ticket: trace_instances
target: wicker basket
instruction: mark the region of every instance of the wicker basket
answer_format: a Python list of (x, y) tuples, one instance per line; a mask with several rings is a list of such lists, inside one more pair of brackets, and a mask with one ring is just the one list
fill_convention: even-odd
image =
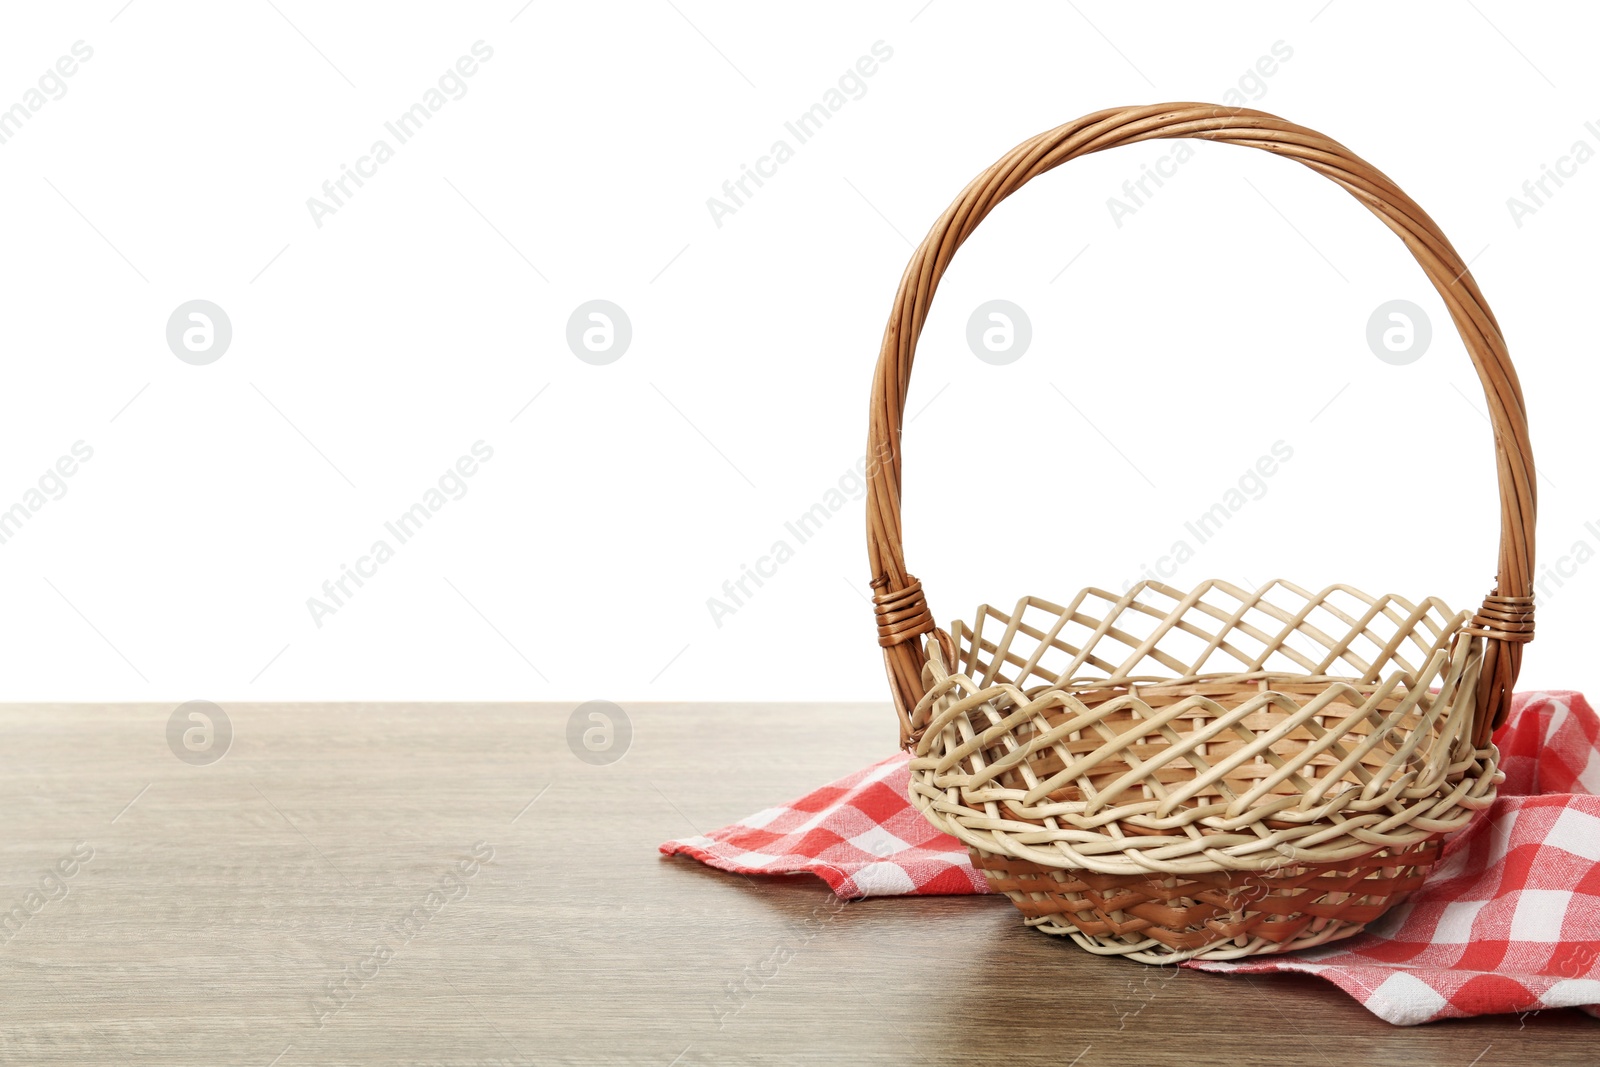
[[(1441, 840), (1493, 801), (1500, 776), (1491, 733), (1508, 711), (1524, 643), (1531, 639), (1535, 491), (1523, 396), (1498, 327), (1463, 261), (1426, 213), (1381, 173), (1323, 135), (1260, 112), (1184, 103), (1110, 110), (1087, 116), (1023, 143), (975, 179), (932, 227), (904, 273), (884, 338), (871, 403), (868, 538), (879, 637), (911, 766), (911, 798), (932, 823), (963, 841), (995, 890), (1009, 896), (1032, 927), (1070, 937), (1090, 951), (1151, 962), (1231, 958), (1307, 947), (1353, 935), (1416, 887), (1440, 854)], [(902, 550), (900, 432), (915, 348), (934, 292), (956, 249), (999, 202), (1033, 178), (1077, 156), (1147, 139), (1189, 137), (1260, 148), (1302, 163), (1344, 187), (1401, 237), (1443, 297), (1485, 387), (1496, 443), (1502, 524), (1497, 587), (1474, 616), (1438, 601), (1369, 596), (1342, 584), (1315, 593), (1282, 581), (1251, 590), (1211, 580), (1188, 592), (1147, 581), (1120, 595), (1088, 588), (1064, 606), (1029, 597), (1009, 613), (981, 606), (971, 627), (936, 628), (918, 581), (906, 571)]]

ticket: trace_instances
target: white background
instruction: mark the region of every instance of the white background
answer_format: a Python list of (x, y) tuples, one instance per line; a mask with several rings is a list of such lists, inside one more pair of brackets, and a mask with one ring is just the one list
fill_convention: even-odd
[[(719, 627), (706, 606), (862, 456), (871, 368), (895, 286), (914, 242), (968, 179), (1022, 139), (1094, 109), (1163, 100), (1248, 101), (1334, 136), (1388, 172), (1441, 222), (1493, 303), (1523, 377), (1540, 471), (1542, 565), (1600, 540), (1594, 454), (1596, 160), (1517, 225), (1506, 202), (1581, 139), (1600, 149), (1594, 15), (1576, 4), (1307, 2), (1207, 5), (881, 3), (752, 5), (685, 0), (606, 4), (329, 5), (106, 0), (96, 4), (7, 6), (0, 25), (0, 107), (10, 107), (80, 39), (94, 55), (0, 150), (6, 388), (0, 394), (0, 509), (17, 502), (80, 439), (95, 454), (0, 550), (5, 699), (886, 699), (866, 590), (862, 504), (854, 500)], [(1290, 162), (1208, 143), (1119, 228), (1106, 200), (1174, 147), (1163, 141), (1083, 160), (1035, 182), (994, 214), (949, 270), (925, 333), (908, 410), (907, 555), (942, 620), (1031, 592), (1061, 600), (1086, 584), (1122, 588), (1279, 439), (1295, 457), (1174, 580), (1340, 582), (1473, 608), (1494, 579), (1497, 507), (1482, 393), (1438, 299), (1396, 238), (1342, 191)], [(1543, 604), (1521, 687), (1595, 688), (1600, 562), (1571, 562)], [(306, 605), (480, 439), (495, 457), (319, 629)], [(319, 229), (306, 205), (481, 39), (494, 58)], [(762, 154), (880, 40), (893, 57), (720, 228), (706, 202)], [(1389, 299), (1411, 299), (1433, 316), (1433, 346), (1409, 367), (1380, 363), (1363, 337), (1371, 311)], [(995, 297), (1029, 312), (1033, 346), (1009, 367), (981, 363), (964, 342), (967, 316)], [(566, 348), (567, 316), (595, 297), (626, 309), (634, 341), (617, 363), (593, 367)], [(225, 308), (235, 336), (215, 364), (188, 366), (166, 347), (167, 316), (196, 297)], [(1278, 41), (1293, 51), (1267, 78), (1247, 76)]]

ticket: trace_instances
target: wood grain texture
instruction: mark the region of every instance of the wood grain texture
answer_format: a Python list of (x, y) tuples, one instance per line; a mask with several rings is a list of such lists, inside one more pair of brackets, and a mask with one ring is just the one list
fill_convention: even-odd
[[(1216, 976), (1100, 958), (1023, 927), (1003, 897), (887, 899), (841, 905), (813, 878), (743, 878), (656, 854), (659, 841), (710, 829), (846, 773), (893, 749), (892, 715), (882, 705), (634, 705), (629, 752), (607, 767), (581, 763), (566, 746), (569, 705), (225, 705), (235, 736), (225, 758), (198, 768), (176, 759), (165, 740), (171, 706), (1, 706), (0, 908), (14, 916), (0, 933), (0, 1061), (9, 1064), (655, 1064), (764, 1063), (1065, 1065), (1228, 1064), (1594, 1064), (1594, 1022), (1572, 1011), (1394, 1029), (1330, 986), (1312, 978)], [(338, 1012), (326, 989), (341, 978), (349, 992)]]

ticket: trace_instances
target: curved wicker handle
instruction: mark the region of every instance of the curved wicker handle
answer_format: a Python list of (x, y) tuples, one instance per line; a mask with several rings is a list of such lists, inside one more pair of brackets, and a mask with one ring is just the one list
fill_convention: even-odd
[(915, 348), (936, 288), (954, 253), (993, 208), (1028, 181), (1078, 156), (1155, 138), (1197, 138), (1258, 148), (1301, 162), (1346, 189), (1401, 237), (1443, 298), (1483, 384), (1494, 432), (1501, 505), (1501, 535), (1496, 586), (1465, 632), (1485, 642), (1474, 735), (1480, 746), (1508, 712), (1524, 644), (1533, 636), (1532, 586), (1536, 492), (1524, 401), (1501, 331), (1464, 262), (1430, 217), (1385, 175), (1327, 137), (1266, 113), (1194, 102), (1109, 109), (1080, 118), (1022, 143), (972, 181), (933, 226), (913, 256), (903, 276), (884, 335), (871, 398), (867, 511), (868, 547), (880, 641), (905, 740), (911, 711), (923, 695), (921, 635), (933, 633), (952, 663), (954, 650), (949, 635), (936, 627), (918, 581), (906, 571), (902, 547), (900, 437)]

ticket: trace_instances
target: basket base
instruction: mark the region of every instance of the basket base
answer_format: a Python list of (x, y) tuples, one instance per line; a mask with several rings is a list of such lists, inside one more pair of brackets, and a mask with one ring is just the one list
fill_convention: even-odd
[(1270, 871), (1225, 871), (1187, 875), (1107, 875), (1085, 870), (1054, 868), (969, 847), (973, 865), (984, 872), (992, 891), (1005, 894), (1023, 915), (1027, 924), (1052, 935), (1068, 936), (1085, 949), (1102, 955), (1122, 955), (1143, 963), (1172, 963), (1187, 959), (1229, 959), (1303, 949), (1355, 935), (1418, 887), (1440, 854), (1441, 842), (1436, 837), (1405, 848), (1380, 850), (1364, 857), (1332, 863), (1297, 864)]

